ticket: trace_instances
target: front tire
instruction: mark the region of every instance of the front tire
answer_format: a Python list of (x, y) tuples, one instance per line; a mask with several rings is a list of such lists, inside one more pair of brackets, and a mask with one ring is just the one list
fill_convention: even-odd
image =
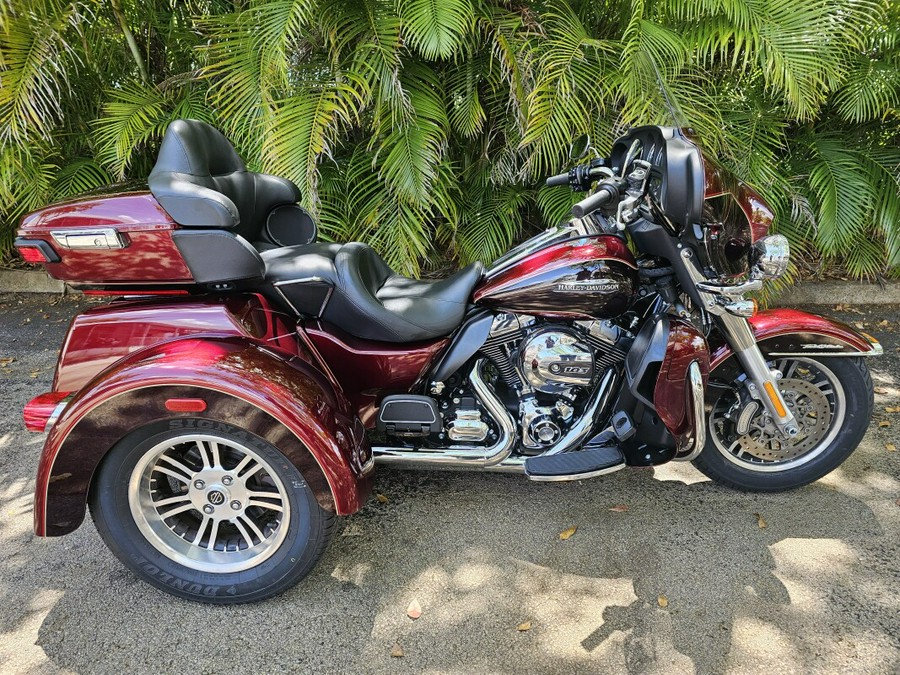
[(112, 552), (141, 579), (173, 595), (190, 600), (218, 604), (234, 604), (261, 600), (285, 591), (308, 574), (325, 551), (337, 519), (321, 508), (300, 472), (281, 452), (261, 438), (232, 425), (184, 418), (142, 428), (119, 442), (104, 459), (93, 484), (90, 503), (97, 529)]
[(862, 358), (783, 357), (769, 363), (784, 374), (778, 385), (802, 429), (796, 439), (782, 440), (764, 413), (756, 413), (746, 434), (737, 434), (734, 419), (748, 400), (736, 378), (729, 387), (709, 388), (713, 395), (708, 401), (712, 408), (707, 417), (707, 444), (693, 463), (704, 474), (719, 483), (745, 490), (764, 492), (782, 491), (808, 484), (828, 474), (844, 462), (860, 443), (868, 427), (874, 407), (874, 392), (870, 375)]

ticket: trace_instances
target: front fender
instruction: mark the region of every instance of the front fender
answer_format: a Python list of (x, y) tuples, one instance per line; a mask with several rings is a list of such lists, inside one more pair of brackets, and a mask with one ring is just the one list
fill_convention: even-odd
[[(139, 427), (164, 420), (213, 428), (216, 423), (234, 424), (271, 442), (297, 466), (323, 508), (344, 516), (362, 507), (371, 487), (371, 455), (361, 422), (345, 413), (350, 408), (322, 374), (308, 363), (244, 337), (199, 338), (185, 337), (136, 352), (106, 369), (80, 390), (51, 429), (41, 455), (35, 491), (35, 533), (40, 536), (57, 536), (73, 531), (83, 520), (92, 477), (106, 453), (120, 440)], [(171, 412), (164, 403), (171, 398), (201, 398), (207, 405), (202, 413)]]
[[(761, 350), (766, 357), (795, 356), (875, 356), (883, 353), (881, 345), (873, 338), (837, 320), (794, 309), (775, 309), (760, 312), (748, 320)], [(716, 369), (733, 355), (733, 351), (728, 343), (722, 340), (714, 346), (710, 362), (711, 370)]]

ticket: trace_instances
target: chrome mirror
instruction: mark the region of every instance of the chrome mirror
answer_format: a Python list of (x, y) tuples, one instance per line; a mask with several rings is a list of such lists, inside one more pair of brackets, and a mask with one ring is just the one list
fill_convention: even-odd
[(591, 148), (590, 137), (588, 134), (582, 134), (573, 140), (569, 148), (569, 158), (572, 160), (578, 160), (586, 156)]

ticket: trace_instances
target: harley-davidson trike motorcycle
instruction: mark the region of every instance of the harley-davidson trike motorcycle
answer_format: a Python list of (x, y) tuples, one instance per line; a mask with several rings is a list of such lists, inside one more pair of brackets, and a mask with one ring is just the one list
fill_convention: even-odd
[(298, 204), (299, 190), (284, 178), (249, 172), (227, 139), (207, 123), (182, 119), (169, 125), (146, 189), (87, 196), (25, 216), (15, 244), (22, 257), (85, 292), (117, 297), (74, 318), (59, 357), (52, 390), (28, 402), (24, 414), (28, 429), (49, 432), (39, 462), (34, 504), (36, 535), (61, 536), (80, 526), (88, 506), (104, 542), (142, 579), (174, 595), (215, 604), (265, 599), (292, 586), (312, 570), (336, 528), (336, 517), (357, 512), (369, 496), (375, 464), (517, 473), (536, 482), (592, 479), (621, 469), (688, 460), (715, 481), (744, 490), (777, 491), (811, 483), (839, 466), (861, 442), (873, 410), (873, 389), (864, 358), (883, 352), (877, 340), (837, 321), (794, 310), (759, 311), (747, 294), (785, 273), (790, 252), (784, 236), (768, 235), (773, 213), (761, 198), (703, 154), (687, 132), (657, 125), (633, 129), (615, 143), (610, 157), (594, 159), (546, 182), (588, 194), (572, 209), (572, 219), (522, 243), (488, 267), (473, 263), (445, 280), (425, 281), (398, 276), (367, 244), (316, 242), (316, 224)]

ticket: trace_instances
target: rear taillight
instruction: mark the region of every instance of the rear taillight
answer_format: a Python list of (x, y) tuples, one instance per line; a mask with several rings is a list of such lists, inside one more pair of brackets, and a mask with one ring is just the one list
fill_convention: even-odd
[(34, 247), (23, 247), (18, 249), (19, 254), (26, 262), (33, 263), (44, 263), (49, 262), (42, 251), (38, 248)]
[(25, 405), (23, 416), (27, 430), (34, 432), (43, 432), (54, 423), (62, 412), (72, 394), (68, 392), (48, 392), (38, 396)]
[(26, 262), (38, 264), (55, 263), (60, 262), (60, 258), (52, 247), (48, 242), (38, 239), (31, 240), (22, 238), (16, 238), (14, 245), (20, 255)]

